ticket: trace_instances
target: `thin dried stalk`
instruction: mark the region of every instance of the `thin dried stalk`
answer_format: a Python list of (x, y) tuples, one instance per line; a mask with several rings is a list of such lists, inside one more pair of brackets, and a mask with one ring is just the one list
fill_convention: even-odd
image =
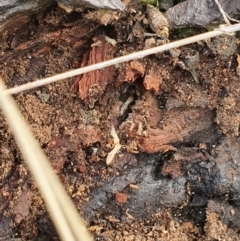
[(231, 20), (231, 21), (240, 23), (240, 21), (236, 19), (230, 17), (223, 9), (221, 5), (218, 0), (215, 0), (215, 2), (217, 5), (219, 9), (219, 10), (221, 13), (223, 17), (225, 22), (227, 22), (225, 23), (229, 25), (231, 24), (229, 20)]
[(217, 5), (219, 9), (219, 10), (221, 13), (223, 17), (225, 22), (227, 23), (225, 24), (231, 25), (231, 24), (227, 16), (225, 11), (223, 9), (221, 5), (218, 0), (215, 0), (215, 2)]
[(240, 30), (240, 24), (231, 25), (226, 27), (220, 27), (213, 31), (194, 36), (180, 40), (156, 47), (136, 52), (110, 60), (95, 64), (81, 68), (73, 70), (60, 74), (33, 82), (25, 84), (6, 90), (6, 93), (14, 94), (23, 91), (41, 86), (55, 82), (61, 80), (92, 71), (99, 69), (102, 69), (109, 66), (113, 65), (117, 65), (121, 63), (136, 59), (142, 58), (146, 56), (159, 53), (170, 49), (175, 48), (203, 40), (218, 36), (222, 34), (226, 34)]
[(33, 176), (42, 194), (54, 224), (62, 240), (73, 241), (90, 241), (92, 240), (79, 215), (75, 207), (67, 195), (55, 173), (53, 171), (44, 153), (30, 131), (14, 101), (5, 90), (5, 87), (1, 78), (0, 79), (0, 106), (7, 119), (17, 143), (25, 159), (29, 169)]

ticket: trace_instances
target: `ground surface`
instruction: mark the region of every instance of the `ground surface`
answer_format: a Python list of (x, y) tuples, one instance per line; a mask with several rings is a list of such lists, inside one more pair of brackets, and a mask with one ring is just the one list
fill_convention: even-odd
[[(237, 54), (239, 50), (237, 39), (225, 36), (209, 42), (203, 42), (180, 48), (181, 54), (179, 58), (167, 52), (106, 69), (17, 94), (15, 98), (29, 126), (45, 152), (80, 213), (85, 219), (96, 240), (239, 240), (240, 168), (240, 143), (239, 136), (240, 110), (238, 105), (240, 96), (239, 76), (237, 74)], [(125, 13), (93, 12), (76, 12), (68, 13), (56, 6), (52, 6), (31, 17), (31, 21), (21, 25), (13, 32), (2, 32), (0, 58), (0, 73), (9, 88), (33, 80), (136, 51), (157, 44), (156, 39), (142, 35), (143, 29), (135, 23), (144, 22), (145, 31), (151, 32), (146, 20), (145, 9), (131, 3), (128, 9)], [(18, 150), (4, 117), (0, 114), (0, 152), (1, 156), (0, 175), (0, 240), (59, 240), (48, 216), (40, 194)], [(195, 66), (199, 83), (193, 80), (192, 74), (184, 67), (181, 61), (187, 59), (192, 50), (199, 54), (199, 63)], [(113, 129), (115, 129), (122, 147), (113, 160), (108, 155), (114, 146)], [(175, 31), (170, 33), (170, 41), (192, 34)], [(116, 40), (117, 44), (112, 40), (106, 40), (105, 36)], [(199, 33), (206, 30), (193, 30)], [(106, 158), (110, 163), (106, 166)]]

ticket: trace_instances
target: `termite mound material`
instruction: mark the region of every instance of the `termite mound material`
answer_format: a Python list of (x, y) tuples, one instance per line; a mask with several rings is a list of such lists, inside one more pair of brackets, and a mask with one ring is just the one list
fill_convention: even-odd
[[(224, 35), (219, 38), (197, 43), (171, 51), (128, 62), (13, 95), (31, 130), (47, 155), (51, 164), (78, 210), (83, 217), (96, 240), (192, 240), (196, 239), (207, 240), (219, 239), (234, 240), (239, 234), (239, 167), (240, 159), (239, 124), (240, 120), (238, 103), (240, 94), (238, 68), (239, 40), (233, 36)], [(46, 6), (39, 12), (29, 16), (29, 20), (19, 24), (17, 29), (2, 33), (0, 41), (0, 73), (8, 88), (83, 66), (91, 64), (159, 44), (165, 41), (157, 36), (136, 35), (136, 24), (142, 25), (141, 31), (151, 31), (146, 19), (146, 6), (142, 6), (132, 1), (126, 11), (120, 12), (91, 10), (79, 12), (73, 11), (69, 13), (56, 5)], [(2, 161), (0, 167), (0, 238), (6, 240), (16, 239), (27, 240), (59, 240), (38, 190), (13, 139), (11, 131), (1, 113), (0, 118), (0, 153)], [(192, 69), (187, 64), (193, 52), (198, 54), (198, 60), (193, 66), (198, 82), (193, 78)], [(121, 147), (107, 166), (106, 158), (118, 143)], [(180, 38), (179, 32), (170, 32), (169, 42)], [(196, 34), (206, 30), (198, 29)], [(226, 46), (230, 49), (226, 55)]]

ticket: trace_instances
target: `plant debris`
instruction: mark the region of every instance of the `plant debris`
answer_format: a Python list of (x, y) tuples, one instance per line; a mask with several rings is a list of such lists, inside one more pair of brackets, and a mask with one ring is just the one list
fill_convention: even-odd
[[(50, 163), (79, 212), (83, 215), (88, 226), (96, 240), (198, 240), (208, 241), (213, 239), (238, 240), (240, 227), (238, 219), (239, 215), (239, 128), (240, 119), (238, 106), (240, 93), (238, 72), (239, 66), (238, 39), (234, 36), (222, 35), (222, 37), (196, 43), (173, 50), (160, 53), (79, 76), (75, 78), (57, 82), (20, 93), (14, 96), (26, 121), (48, 157)], [(159, 45), (161, 40), (159, 34), (146, 35), (151, 30), (146, 6), (132, 0), (125, 11), (113, 13), (109, 10), (95, 10), (67, 12), (55, 4), (47, 7), (31, 16), (23, 24), (21, 21), (17, 29), (4, 32), (0, 42), (0, 72), (8, 88), (82, 66), (86, 66), (142, 49)], [(47, 212), (41, 196), (27, 169), (4, 117), (0, 114), (0, 152), (2, 159), (0, 167), (0, 240), (59, 240)], [(179, 32), (169, 31), (168, 42), (181, 38)], [(192, 81), (196, 73), (197, 81)], [(172, 10), (168, 9), (165, 17)], [(191, 2), (187, 1), (189, 7)], [(204, 30), (193, 30), (199, 32)]]
[[(73, 87), (78, 89), (80, 97), (87, 103), (93, 108), (95, 103), (104, 92), (106, 88), (107, 84), (112, 83), (115, 70), (115, 66), (111, 66), (100, 70), (96, 70), (89, 73), (83, 74), (83, 76), (77, 76)], [(80, 66), (85, 66), (111, 59), (113, 58), (115, 49), (107, 40), (105, 36), (99, 36), (95, 41), (94, 46), (92, 43), (92, 48), (90, 52), (85, 54), (84, 58)]]

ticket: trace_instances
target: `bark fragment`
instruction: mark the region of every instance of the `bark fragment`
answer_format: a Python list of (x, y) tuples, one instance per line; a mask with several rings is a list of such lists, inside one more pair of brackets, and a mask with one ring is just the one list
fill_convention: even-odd
[(146, 89), (149, 90), (153, 90), (155, 94), (159, 92), (160, 86), (163, 80), (161, 75), (160, 74), (158, 70), (159, 68), (156, 66), (154, 66), (149, 69), (144, 77), (144, 81), (143, 83)]
[(61, 30), (53, 30), (50, 23), (50, 30), (39, 31), (36, 35), (29, 40), (29, 35), (31, 35), (31, 32), (28, 27), (24, 26), (24, 25), (17, 29), (13, 33), (13, 37), (11, 40), (7, 49), (1, 49), (0, 54), (0, 63), (8, 62), (10, 58), (11, 59), (18, 57), (28, 51), (32, 55), (36, 58), (40, 58), (47, 55), (51, 51), (55, 48), (60, 46), (66, 48), (71, 46), (71, 50), (75, 53), (75, 56), (79, 56), (86, 48), (86, 39), (83, 38), (87, 36), (101, 24), (95, 23), (93, 27), (92, 24), (88, 21), (82, 19), (72, 23), (65, 23), (61, 28)]
[(149, 153), (164, 152), (170, 150), (176, 150), (173, 144), (195, 140), (199, 134), (210, 129), (214, 122), (212, 110), (197, 108), (175, 108), (169, 111), (165, 111), (164, 109), (160, 109), (158, 101), (154, 95), (148, 92), (147, 91), (141, 100), (136, 100), (131, 113), (129, 113), (128, 118), (121, 124), (120, 128), (128, 137), (128, 146), (135, 142), (138, 147), (138, 150)]
[(126, 64), (122, 64), (122, 65), (119, 72), (120, 73), (117, 78), (116, 83), (117, 86), (124, 82), (132, 83), (139, 78), (143, 76), (145, 72), (145, 68), (142, 63), (138, 60), (134, 60)]
[(168, 113), (168, 118), (163, 125), (161, 129), (151, 129), (148, 133), (148, 137), (142, 137), (139, 142), (139, 146), (141, 150), (151, 153), (162, 151), (162, 146), (167, 145), (171, 145), (178, 142), (187, 141), (194, 137), (197, 133), (208, 129), (212, 126), (213, 122), (213, 116), (211, 111), (203, 109), (197, 108), (187, 108), (183, 110), (181, 109), (174, 109)]
[[(92, 107), (99, 98), (104, 92), (106, 88), (107, 84), (113, 83), (114, 78), (115, 66), (111, 66), (105, 68), (101, 70), (96, 70), (76, 77), (74, 86), (78, 88), (80, 98), (90, 105)], [(107, 41), (105, 36), (101, 35), (94, 42), (99, 44), (97, 46), (93, 46), (91, 50), (86, 54), (81, 66), (85, 66), (97, 63), (108, 60), (113, 58), (114, 54), (114, 47)]]

